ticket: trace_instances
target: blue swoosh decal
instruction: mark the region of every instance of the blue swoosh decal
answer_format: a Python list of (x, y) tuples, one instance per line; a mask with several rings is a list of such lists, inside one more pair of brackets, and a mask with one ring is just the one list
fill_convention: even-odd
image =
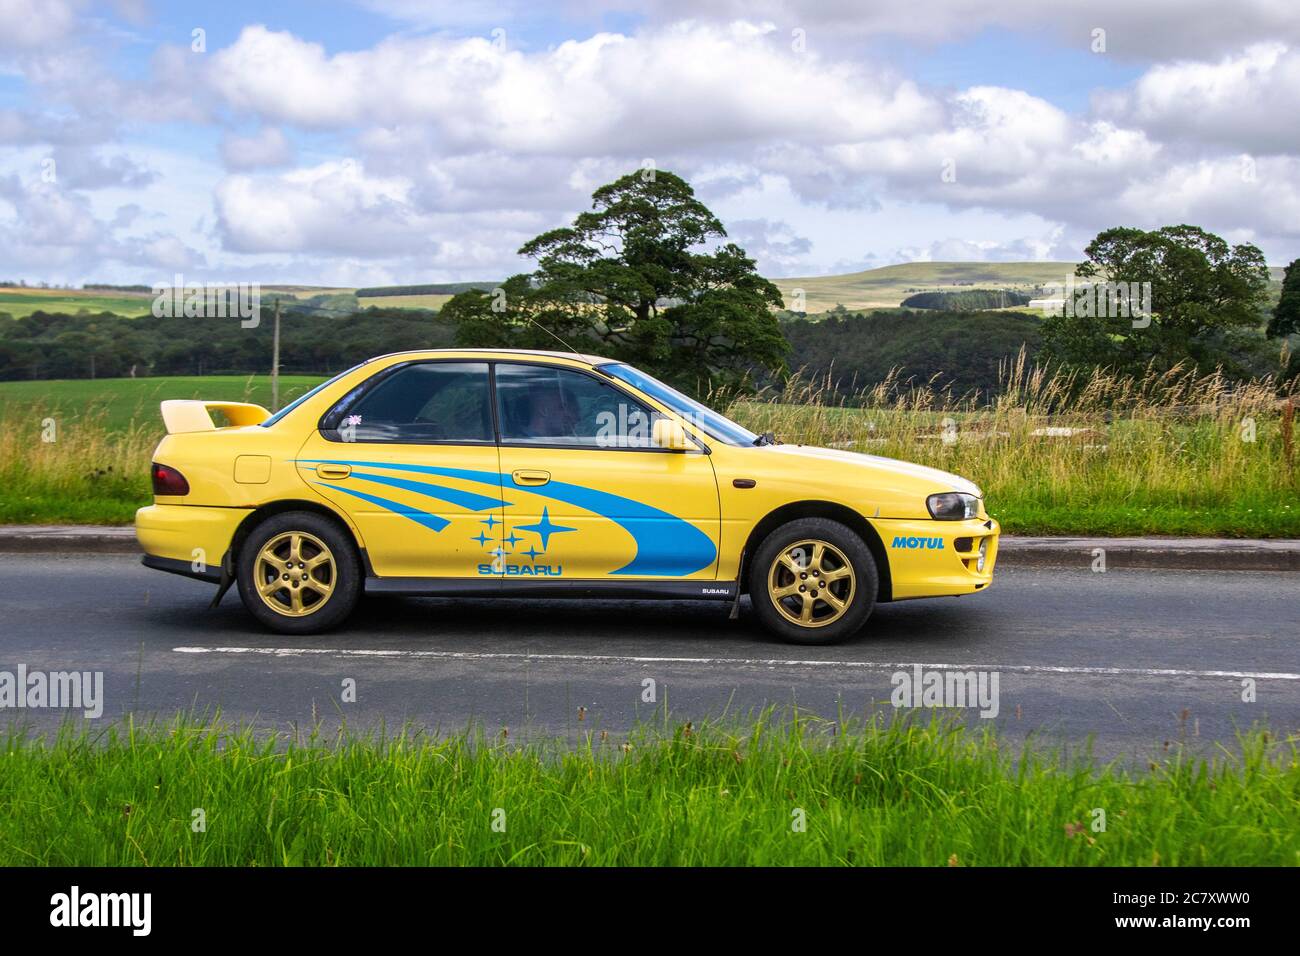
[(628, 532), (637, 544), (637, 554), (630, 563), (610, 573), (614, 575), (685, 576), (705, 569), (716, 560), (717, 550), (711, 539), (692, 524), (674, 515), (632, 499), (570, 483), (552, 481), (544, 486), (526, 486), (517, 484), (510, 475), (486, 471), (365, 461), (337, 460), (304, 460), (309, 463), (343, 464), (449, 477), (502, 487), (507, 487), (576, 506), (610, 520)]
[(710, 538), (693, 525), (674, 515), (632, 499), (570, 483), (552, 481), (541, 487), (518, 485), (511, 476), (503, 474), (499, 478), (505, 486), (573, 505), (600, 515), (625, 529), (635, 540), (638, 552), (630, 563), (610, 573), (616, 575), (685, 576), (706, 568), (716, 560), (717, 550)]
[(457, 478), (494, 485), (501, 485), (503, 476), (496, 472), (407, 464), (397, 464), (374, 461), (340, 460), (329, 459), (298, 459), (297, 464), (333, 464), (375, 468)]
[(444, 501), (476, 512), (490, 510), (502, 507), (509, 503), (472, 492), (401, 478), (353, 471), (350, 477), (362, 479), (399, 488)]
[(340, 491), (371, 503), (390, 511), (394, 512), (434, 531), (439, 532), (449, 525), (451, 521), (408, 505), (341, 486), (322, 482), (314, 482), (318, 485)]

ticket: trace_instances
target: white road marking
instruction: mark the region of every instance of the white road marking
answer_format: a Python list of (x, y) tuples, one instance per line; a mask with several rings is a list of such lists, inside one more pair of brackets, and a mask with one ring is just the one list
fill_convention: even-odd
[(1096, 676), (1220, 678), (1300, 681), (1300, 673), (1175, 669), (986, 664), (959, 664), (935, 662), (887, 662), (732, 658), (709, 658), (531, 653), (513, 652), (470, 652), (382, 649), (181, 646), (173, 648), (174, 652), (188, 654), (241, 654), (279, 657), (326, 656), (392, 659), (499, 660), (514, 661), (577, 663), (731, 665), (747, 666), (895, 670), (914, 668), (969, 671), (988, 671)]

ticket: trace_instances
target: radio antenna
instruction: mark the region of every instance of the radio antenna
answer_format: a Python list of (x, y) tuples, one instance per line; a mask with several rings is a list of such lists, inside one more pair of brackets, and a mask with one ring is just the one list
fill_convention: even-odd
[(553, 338), (568, 350), (581, 358), (582, 353), (580, 353), (556, 334), (556, 333), (537, 322), (530, 316), (524, 315), (527, 320), (541, 330), (545, 332)]

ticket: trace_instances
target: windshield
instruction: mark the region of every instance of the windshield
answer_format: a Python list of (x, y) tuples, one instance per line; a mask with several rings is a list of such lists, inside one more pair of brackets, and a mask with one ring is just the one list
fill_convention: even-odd
[(734, 445), (753, 445), (758, 440), (758, 436), (715, 411), (639, 370), (625, 364), (617, 363), (599, 366), (598, 370), (616, 379), (629, 384), (664, 404), (716, 439)]
[(316, 386), (305, 393), (261, 423), (262, 427), (269, 427), (275, 424), (294, 409), (323, 390), (341, 379), (366, 363), (360, 363)]

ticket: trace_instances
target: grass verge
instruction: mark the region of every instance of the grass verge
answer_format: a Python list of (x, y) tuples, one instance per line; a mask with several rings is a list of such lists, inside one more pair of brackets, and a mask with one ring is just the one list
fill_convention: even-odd
[(47, 743), (11, 733), (0, 747), (0, 864), (57, 865), (1173, 865), (1295, 865), (1300, 859), (1300, 772), (1296, 740), (1272, 741), (1262, 731), (1242, 737), (1240, 752), (1202, 761), (1175, 756), (1137, 775), (1115, 767), (1069, 766), (1049, 754), (1007, 755), (990, 732), (974, 733), (947, 721), (880, 720), (857, 726), (804, 718), (779, 724), (767, 717), (749, 725), (635, 731), (625, 745), (591, 734), (577, 750), (554, 744), (519, 745), (503, 737), (398, 735), (284, 740), (213, 724), (120, 725), (95, 733), (66, 729)]

